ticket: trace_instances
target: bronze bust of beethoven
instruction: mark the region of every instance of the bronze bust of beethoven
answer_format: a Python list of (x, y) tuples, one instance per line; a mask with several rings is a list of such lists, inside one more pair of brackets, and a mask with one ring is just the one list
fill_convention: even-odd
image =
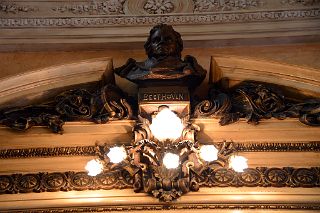
[(181, 59), (181, 53), (183, 49), (183, 43), (180, 34), (173, 29), (172, 26), (164, 24), (159, 24), (152, 28), (149, 36), (144, 46), (148, 57), (144, 62), (136, 62), (134, 59), (130, 58), (125, 65), (115, 69), (115, 73), (122, 77), (127, 79), (141, 86), (148, 85), (182, 85), (189, 86), (189, 88), (194, 88), (200, 84), (206, 76), (206, 71), (199, 65), (194, 57), (190, 56), (185, 56), (184, 60)]

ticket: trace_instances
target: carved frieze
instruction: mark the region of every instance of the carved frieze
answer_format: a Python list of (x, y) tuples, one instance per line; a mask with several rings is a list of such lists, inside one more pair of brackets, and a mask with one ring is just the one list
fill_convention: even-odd
[[(124, 170), (118, 170), (116, 171), (111, 171), (100, 174), (94, 177), (88, 175), (84, 172), (59, 172), (49, 173), (23, 174), (1, 175), (0, 178), (0, 194), (43, 192), (67, 191), (76, 190), (74, 191), (90, 190), (107, 190), (114, 189), (133, 188), (134, 179), (129, 173)], [(293, 168), (289, 167), (281, 168), (274, 168), (259, 167), (246, 169), (243, 173), (237, 173), (231, 169), (221, 168), (209, 171), (207, 169), (201, 176), (197, 178), (201, 187), (265, 187), (269, 186), (278, 187), (319, 187), (320, 172), (320, 168)]]
[(254, 209), (265, 211), (266, 210), (272, 210), (270, 211), (281, 210), (320, 210), (320, 205), (312, 203), (288, 204), (252, 204), (245, 204), (239, 203), (235, 204), (233, 203), (231, 204), (187, 204), (173, 205), (175, 204), (167, 205), (147, 205), (113, 206), (86, 207), (61, 208), (47, 209), (18, 210), (12, 210), (9, 212), (30, 213), (59, 213), (82, 212), (111, 212), (134, 211), (154, 211), (183, 210), (187, 211), (194, 210), (206, 210), (204, 209), (210, 210), (214, 209), (227, 210), (231, 209), (232, 210), (248, 210), (250, 211)]
[(53, 11), (63, 13), (81, 14), (98, 15), (115, 15), (124, 14), (123, 5), (125, 1), (126, 0), (106, 0), (102, 1), (92, 1), (88, 3), (77, 3), (79, 4), (73, 3), (66, 3), (62, 5), (56, 6), (51, 8), (52, 10)]
[[(0, 150), (0, 159), (26, 158), (48, 157), (75, 156), (95, 156), (96, 152), (95, 146), (77, 146), (75, 147), (40, 147), (36, 148), (14, 149), (4, 149)], [(261, 142), (257, 143), (244, 143), (234, 142), (234, 147), (237, 152), (320, 152), (320, 142), (307, 142), (303, 143), (301, 142), (289, 143), (265, 143)]]
[(320, 5), (320, 1), (318, 0), (281, 0), (281, 3), (285, 5), (293, 5), (296, 6), (294, 5), (302, 6), (300, 5), (307, 6), (311, 6), (318, 5), (318, 6)]
[(174, 2), (173, 4), (172, 0), (147, 0), (143, 7), (146, 12), (150, 14), (160, 14), (171, 13), (174, 9)]
[(260, 0), (210, 0), (194, 0), (194, 12), (200, 12), (198, 13), (205, 12), (225, 11), (240, 10), (245, 10), (256, 9), (260, 8), (265, 4), (267, 4), (267, 2)]
[(60, 18), (46, 18), (42, 17), (34, 18), (0, 18), (0, 27), (5, 28), (9, 28), (13, 27), (17, 28), (24, 27), (92, 27), (98, 27), (114, 25), (151, 25), (159, 23), (178, 24), (206, 24), (229, 23), (257, 22), (262, 21), (275, 21), (300, 20), (319, 17), (320, 13), (320, 9), (312, 9), (307, 9), (284, 11), (268, 11), (246, 12), (222, 13), (201, 15), (194, 15), (190, 14), (180, 15), (156, 16), (144, 16), (140, 17), (136, 16), (128, 17), (124, 16), (112, 17), (84, 17), (74, 18), (70, 17)]
[(31, 12), (38, 11), (39, 9), (39, 8), (35, 6), (31, 6), (26, 4), (19, 4), (6, 1), (0, 1), (0, 15), (1, 13), (12, 14), (18, 14)]

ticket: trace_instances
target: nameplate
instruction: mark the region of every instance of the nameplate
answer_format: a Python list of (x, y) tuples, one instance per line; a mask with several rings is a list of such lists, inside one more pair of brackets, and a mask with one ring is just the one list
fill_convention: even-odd
[(189, 94), (187, 90), (180, 88), (176, 88), (173, 90), (174, 89), (162, 88), (157, 89), (155, 88), (143, 89), (139, 91), (139, 102), (159, 102), (178, 101), (189, 101)]

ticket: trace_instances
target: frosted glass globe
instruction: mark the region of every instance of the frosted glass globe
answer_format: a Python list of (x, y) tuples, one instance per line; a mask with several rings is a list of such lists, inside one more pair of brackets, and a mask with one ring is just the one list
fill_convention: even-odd
[(102, 163), (98, 160), (96, 159), (94, 159), (90, 161), (86, 164), (85, 168), (88, 172), (88, 175), (91, 176), (95, 176), (99, 174), (103, 171), (103, 167)]
[(110, 150), (107, 155), (110, 160), (110, 162), (115, 163), (119, 163), (124, 160), (127, 156), (126, 149), (125, 151), (124, 147), (112, 147), (114, 148), (110, 148)]
[(155, 138), (156, 138), (161, 141), (163, 141), (167, 139), (174, 140), (180, 137), (184, 128), (182, 123), (179, 117), (169, 109), (168, 108), (164, 108), (164, 109), (160, 111), (152, 121), (152, 124), (150, 125), (150, 129)]
[(241, 156), (231, 156), (229, 160), (229, 164), (232, 169), (237, 172), (243, 172), (244, 170), (244, 169), (248, 168), (247, 159), (245, 157)]
[(163, 163), (166, 168), (169, 169), (173, 169), (178, 167), (179, 165), (179, 156), (176, 154), (170, 153), (166, 153), (163, 159)]
[(200, 152), (199, 154), (202, 159), (209, 162), (217, 160), (218, 156), (218, 151), (215, 147), (214, 145), (204, 145), (200, 147)]

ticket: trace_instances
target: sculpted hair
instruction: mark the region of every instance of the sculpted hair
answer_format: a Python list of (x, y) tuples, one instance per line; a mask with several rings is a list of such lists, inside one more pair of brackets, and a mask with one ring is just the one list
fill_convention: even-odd
[(149, 58), (152, 57), (153, 54), (151, 46), (151, 38), (154, 33), (158, 30), (162, 30), (164, 31), (171, 32), (174, 36), (177, 46), (175, 54), (176, 55), (180, 57), (181, 57), (181, 53), (183, 49), (183, 42), (179, 33), (175, 31), (171, 25), (161, 24), (154, 26), (150, 31), (148, 38), (145, 44), (144, 43), (144, 47)]

